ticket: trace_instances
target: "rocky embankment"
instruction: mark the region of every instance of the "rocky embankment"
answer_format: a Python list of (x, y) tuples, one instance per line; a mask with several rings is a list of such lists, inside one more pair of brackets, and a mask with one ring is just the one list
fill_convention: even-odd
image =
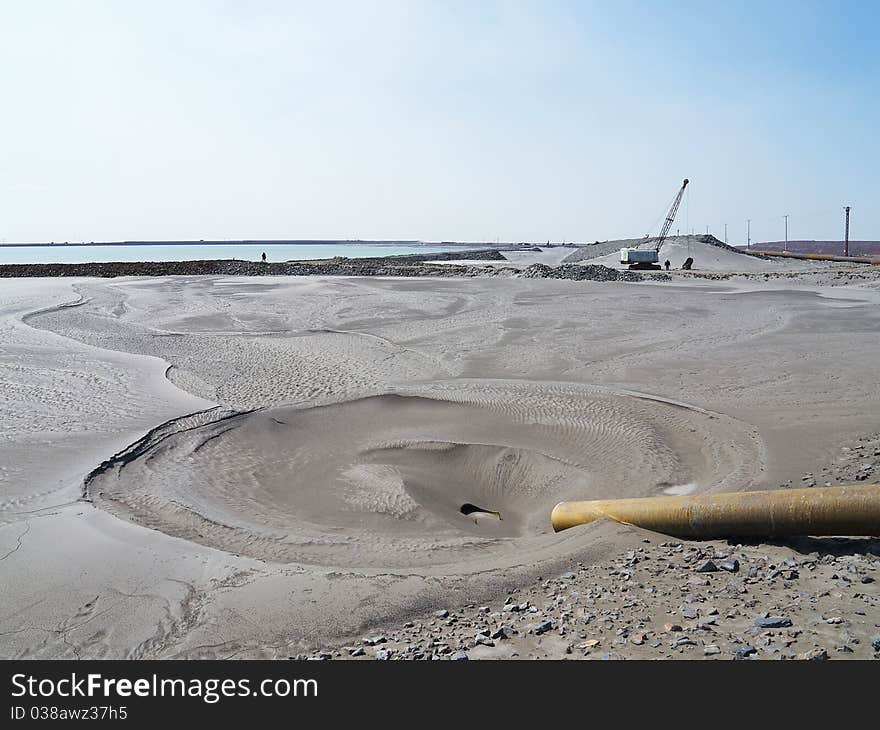
[[(520, 276), (526, 278), (545, 278), (604, 281), (642, 281), (644, 276), (636, 272), (622, 271), (599, 265), (564, 265), (553, 267), (542, 264), (534, 264), (521, 271), (517, 268), (493, 265), (441, 263), (445, 261), (506, 261), (502, 251), (495, 249), (469, 251), (405, 255), (371, 258), (355, 258), (337, 257), (322, 260), (271, 262), (266, 263), (237, 260), (207, 260), (152, 262), (121, 262), (66, 264), (0, 264), (0, 277), (87, 277), (220, 275), (225, 276), (375, 276), (398, 277), (479, 277)], [(669, 275), (657, 273), (652, 278), (668, 281)]]
[[(606, 266), (598, 265), (590, 265), (564, 264), (554, 267), (543, 264), (537, 263), (531, 265), (524, 269), (521, 275), (524, 278), (545, 278), (579, 280), (610, 281), (624, 281), (635, 282), (644, 280), (644, 276), (636, 271), (614, 269)], [(670, 275), (662, 274), (655, 274), (652, 278), (656, 280), (671, 280)]]
[(314, 261), (258, 262), (235, 260), (206, 260), (151, 262), (98, 262), (75, 264), (0, 264), (0, 277), (94, 277), (199, 275), (276, 276), (292, 275), (299, 276), (329, 275), (334, 276), (488, 276), (515, 272), (499, 267), (460, 266), (427, 263), (444, 259), (505, 261), (503, 254), (493, 248), (485, 250), (456, 252), (450, 254), (419, 254), (357, 259), (342, 257)]
[[(403, 625), (382, 627), (344, 646), (318, 649), (299, 658), (324, 659), (432, 660), (495, 659), (880, 659), (880, 539), (806, 538), (765, 542), (732, 540), (686, 541), (623, 526), (630, 540), (615, 559), (597, 564), (576, 563), (564, 572), (530, 586), (513, 589), (485, 605), (471, 605), (454, 609), (442, 606)], [(798, 487), (876, 481), (880, 468), (880, 433), (843, 447), (831, 465), (780, 486)]]

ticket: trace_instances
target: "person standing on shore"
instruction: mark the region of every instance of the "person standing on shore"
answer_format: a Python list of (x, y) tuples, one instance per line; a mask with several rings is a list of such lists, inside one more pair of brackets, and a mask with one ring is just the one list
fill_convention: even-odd
[(267, 256), (265, 252), (263, 252), (262, 255), (262, 263), (267, 263)]

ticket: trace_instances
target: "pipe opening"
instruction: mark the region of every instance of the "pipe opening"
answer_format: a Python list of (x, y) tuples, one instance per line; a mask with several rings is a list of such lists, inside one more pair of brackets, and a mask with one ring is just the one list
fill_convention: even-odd
[(463, 515), (471, 517), (476, 523), (482, 517), (492, 517), (502, 522), (501, 512), (487, 509), (469, 503), (465, 503), (460, 507), (460, 511)]

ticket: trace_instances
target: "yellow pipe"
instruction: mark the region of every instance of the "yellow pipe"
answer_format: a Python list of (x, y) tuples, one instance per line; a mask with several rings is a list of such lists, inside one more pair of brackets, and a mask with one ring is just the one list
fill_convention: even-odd
[(550, 519), (556, 532), (600, 519), (608, 519), (675, 536), (700, 538), (738, 536), (832, 535), (880, 536), (880, 484), (794, 489), (604, 500), (558, 503), (552, 511)]

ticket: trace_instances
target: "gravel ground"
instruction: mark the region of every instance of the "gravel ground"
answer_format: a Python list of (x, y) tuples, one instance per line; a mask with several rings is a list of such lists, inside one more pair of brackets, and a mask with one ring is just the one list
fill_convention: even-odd
[[(645, 278), (639, 272), (627, 270), (623, 271), (600, 265), (588, 265), (565, 264), (557, 267), (553, 267), (537, 263), (527, 267), (520, 275), (524, 278), (543, 278), (604, 281), (641, 281)], [(651, 278), (658, 280), (671, 280), (670, 276), (663, 274), (658, 274)]]

